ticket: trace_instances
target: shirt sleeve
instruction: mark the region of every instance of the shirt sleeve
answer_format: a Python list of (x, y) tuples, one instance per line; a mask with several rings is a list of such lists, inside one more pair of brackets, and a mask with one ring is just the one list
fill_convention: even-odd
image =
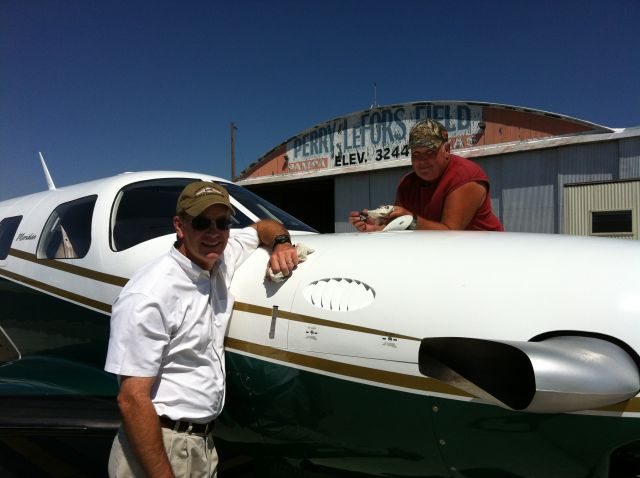
[(158, 376), (164, 351), (170, 340), (169, 328), (164, 319), (164, 315), (158, 302), (152, 298), (140, 293), (130, 293), (119, 296), (113, 306), (111, 320), (110, 338), (105, 367), (106, 371), (123, 376), (150, 377)]
[(247, 257), (259, 247), (260, 243), (257, 231), (254, 227), (247, 227), (238, 231), (234, 231), (230, 236), (227, 246), (224, 252), (224, 262), (226, 269), (226, 279), (230, 282), (236, 269), (245, 261)]
[(446, 191), (446, 195), (471, 182), (480, 182), (484, 184), (485, 189), (489, 192), (489, 178), (479, 165), (465, 158), (458, 158), (458, 160), (455, 171), (452, 175)]

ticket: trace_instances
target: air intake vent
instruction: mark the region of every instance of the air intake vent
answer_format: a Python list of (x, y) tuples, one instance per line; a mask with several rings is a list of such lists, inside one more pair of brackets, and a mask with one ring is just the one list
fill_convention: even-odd
[(373, 289), (367, 285), (359, 281), (345, 278), (331, 278), (317, 281), (310, 284), (305, 288), (303, 294), (306, 300), (316, 307), (328, 310), (345, 312), (360, 309), (372, 303), (375, 298), (375, 293)]

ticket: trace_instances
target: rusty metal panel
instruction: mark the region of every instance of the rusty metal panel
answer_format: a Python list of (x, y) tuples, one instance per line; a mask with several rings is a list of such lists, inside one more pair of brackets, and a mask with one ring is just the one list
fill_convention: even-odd
[(313, 126), (286, 140), (240, 174), (241, 179), (297, 174), (310, 175), (347, 173), (357, 169), (363, 172), (372, 169), (384, 169), (387, 165), (406, 160), (409, 156), (408, 135), (412, 126), (421, 119), (431, 118), (441, 122), (448, 131), (451, 145), (454, 150), (582, 133), (612, 133), (610, 129), (584, 121), (564, 116), (531, 109), (488, 103), (449, 101), (407, 103), (376, 107), (342, 116)]

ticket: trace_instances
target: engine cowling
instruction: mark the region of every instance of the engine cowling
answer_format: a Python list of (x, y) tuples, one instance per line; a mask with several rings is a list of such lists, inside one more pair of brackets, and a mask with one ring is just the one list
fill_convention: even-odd
[(422, 340), (419, 353), (420, 373), (450, 384), (490, 403), (515, 410), (545, 413), (569, 412), (596, 408), (614, 404), (634, 397), (640, 389), (640, 374), (636, 362), (623, 348), (609, 341), (598, 338), (577, 336), (560, 336), (537, 342), (494, 341), (481, 339), (456, 337), (426, 338)]

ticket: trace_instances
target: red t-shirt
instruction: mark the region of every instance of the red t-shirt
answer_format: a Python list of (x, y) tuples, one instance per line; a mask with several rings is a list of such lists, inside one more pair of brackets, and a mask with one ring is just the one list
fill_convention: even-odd
[(465, 230), (481, 230), (504, 231), (502, 224), (492, 211), (489, 190), (489, 181), (487, 175), (475, 162), (451, 154), (449, 164), (440, 178), (433, 182), (427, 182), (418, 177), (413, 171), (404, 176), (397, 187), (396, 203), (418, 216), (437, 222), (441, 221), (443, 208), (446, 197), (453, 191), (467, 183), (474, 181), (478, 181), (486, 184), (487, 192), (485, 200)]

